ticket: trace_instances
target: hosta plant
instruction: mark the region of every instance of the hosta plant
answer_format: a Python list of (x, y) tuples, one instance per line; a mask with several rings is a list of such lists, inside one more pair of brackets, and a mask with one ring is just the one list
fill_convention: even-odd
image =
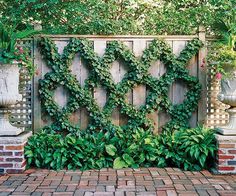
[(187, 170), (200, 170), (204, 168), (208, 168), (211, 161), (215, 156), (216, 146), (213, 130), (198, 127), (194, 129), (181, 130), (173, 131), (173, 133), (164, 133), (158, 136), (154, 135), (150, 131), (139, 128), (125, 131), (121, 129), (115, 133), (103, 132), (103, 131), (91, 133), (86, 132), (82, 132), (78, 134), (71, 134), (64, 135), (61, 133), (56, 133), (52, 131), (44, 130), (32, 136), (29, 140), (25, 148), (25, 155), (27, 159), (28, 166), (35, 166), (40, 168), (65, 169), (63, 168), (74, 169), (78, 168), (82, 170), (89, 169), (98, 169), (106, 167), (112, 167), (116, 169), (130, 167), (134, 168), (141, 167), (159, 167), (172, 166), (181, 168)]

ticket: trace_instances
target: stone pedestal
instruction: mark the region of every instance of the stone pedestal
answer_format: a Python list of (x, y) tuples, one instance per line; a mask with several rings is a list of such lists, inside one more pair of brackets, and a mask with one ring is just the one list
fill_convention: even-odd
[(0, 64), (1, 67), (0, 72), (0, 173), (20, 173), (24, 171), (26, 165), (26, 161), (24, 157), (24, 147), (26, 143), (29, 136), (31, 136), (31, 132), (26, 132), (22, 133), (23, 130), (12, 125), (9, 121), (9, 114), (11, 106), (17, 103), (22, 97), (19, 93), (19, 68), (17, 62), (14, 62), (10, 64)]
[(229, 120), (228, 124), (224, 125), (225, 126), (218, 127), (218, 132), (224, 135), (235, 135), (236, 137), (236, 78), (231, 78), (233, 79), (227, 79), (221, 80), (221, 91), (218, 96), (219, 101), (220, 101), (225, 104), (230, 105), (230, 107), (227, 111), (229, 114)]
[(14, 135), (16, 136), (23, 132), (23, 129), (16, 127), (11, 125), (9, 121), (9, 114), (8, 110), (0, 109), (0, 136), (14, 136)]
[(0, 136), (0, 173), (22, 173), (25, 169), (26, 165), (26, 161), (24, 157), (24, 147), (27, 142), (28, 138), (32, 135), (32, 132), (24, 132), (17, 136)]
[(231, 136), (232, 135), (236, 135), (236, 107), (232, 107), (234, 108), (231, 108), (227, 110), (226, 110), (229, 114), (229, 122), (225, 125), (217, 128), (217, 130), (220, 134), (225, 135)]
[(236, 136), (228, 136), (217, 134), (216, 133), (216, 137), (218, 148), (218, 150), (216, 154), (215, 166), (214, 173), (224, 174), (228, 174), (231, 173), (236, 174)]

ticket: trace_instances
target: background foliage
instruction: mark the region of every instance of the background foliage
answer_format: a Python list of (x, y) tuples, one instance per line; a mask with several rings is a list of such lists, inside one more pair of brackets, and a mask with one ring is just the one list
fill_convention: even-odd
[(215, 74), (217, 79), (221, 79), (222, 75), (222, 73), (224, 78), (231, 78), (236, 76), (236, 22), (236, 1), (233, 9), (226, 12), (224, 18), (222, 18), (214, 23), (213, 28), (218, 31), (220, 35), (220, 39), (216, 40), (212, 42), (210, 47), (208, 47), (209, 51), (208, 50), (208, 55), (207, 62), (208, 60), (208, 65), (212, 72), (212, 74)]
[(235, 8), (235, 0), (147, 0), (13, 0), (0, 0), (0, 19), (2, 22), (20, 24), (17, 28), (35, 23), (40, 22), (47, 33), (72, 34), (165, 34), (191, 34), (196, 32), (199, 25), (205, 26), (210, 31), (213, 23), (218, 20), (229, 16)]

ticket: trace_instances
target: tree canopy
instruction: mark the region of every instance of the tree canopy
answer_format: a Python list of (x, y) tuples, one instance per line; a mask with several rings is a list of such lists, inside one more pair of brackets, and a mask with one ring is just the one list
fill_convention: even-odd
[(142, 34), (192, 34), (196, 32), (199, 25), (203, 25), (210, 31), (215, 21), (222, 19), (236, 10), (235, 0), (147, 0), (13, 0), (0, 0), (0, 19), (3, 23), (14, 24), (19, 24), (18, 27), (33, 25), (35, 23), (41, 23), (45, 32), (56, 34)]

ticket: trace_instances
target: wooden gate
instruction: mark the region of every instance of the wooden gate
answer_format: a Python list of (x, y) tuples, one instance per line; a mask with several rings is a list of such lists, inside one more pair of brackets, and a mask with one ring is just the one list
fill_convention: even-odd
[[(156, 38), (163, 38), (170, 46), (174, 54), (178, 56), (185, 47), (188, 42), (194, 38), (200, 37), (198, 38), (204, 42), (205, 42), (205, 33), (201, 31), (198, 35), (190, 36), (57, 36), (49, 36), (55, 43), (58, 48), (59, 53), (62, 53), (70, 38), (71, 37), (85, 37), (93, 42), (94, 51), (100, 56), (103, 55), (108, 42), (112, 40), (117, 40), (121, 41), (134, 53), (137, 58), (140, 58), (145, 48), (147, 48), (151, 41)], [(41, 106), (38, 94), (38, 83), (39, 79), (43, 78), (46, 73), (50, 71), (43, 59), (36, 44), (34, 44), (34, 63), (37, 67), (36, 74), (34, 77), (33, 86), (33, 128), (35, 132), (44, 126), (50, 123), (50, 118), (43, 114), (41, 110)], [(199, 54), (193, 57), (189, 62), (187, 66), (191, 75), (198, 77), (202, 85), (202, 96), (197, 111), (193, 113), (189, 123), (193, 128), (198, 122), (202, 122), (205, 120), (207, 108), (206, 101), (206, 71), (202, 66), (203, 59), (205, 58), (205, 50), (204, 48), (199, 51)], [(72, 72), (76, 77), (80, 84), (83, 86), (85, 81), (89, 74), (89, 71), (78, 54), (73, 61), (71, 68)], [(132, 90), (127, 96), (129, 103), (132, 103), (136, 108), (146, 103), (145, 102), (148, 89), (143, 85), (139, 85)], [(180, 81), (176, 81), (171, 87), (169, 91), (169, 96), (172, 102), (175, 104), (181, 103), (185, 98), (185, 94), (187, 90), (186, 85)], [(119, 83), (127, 71), (127, 68), (121, 60), (113, 61), (110, 71), (115, 83)], [(87, 127), (89, 119), (88, 114), (85, 108), (81, 108), (70, 117), (70, 121), (74, 124), (78, 124), (83, 130)], [(169, 119), (169, 116), (164, 112), (156, 112), (149, 115), (148, 117), (154, 121), (155, 127), (155, 132), (158, 132), (159, 128), (163, 126)], [(164, 65), (160, 61), (152, 62), (149, 72), (152, 76), (158, 78), (165, 73), (166, 70)], [(93, 95), (99, 106), (102, 108), (106, 102), (107, 96), (106, 92), (102, 86), (94, 89)], [(55, 90), (54, 97), (55, 101), (62, 107), (67, 104), (68, 94), (62, 87)], [(115, 125), (122, 125), (126, 123), (127, 119), (120, 113), (120, 109), (116, 108), (112, 114), (112, 120)]]

